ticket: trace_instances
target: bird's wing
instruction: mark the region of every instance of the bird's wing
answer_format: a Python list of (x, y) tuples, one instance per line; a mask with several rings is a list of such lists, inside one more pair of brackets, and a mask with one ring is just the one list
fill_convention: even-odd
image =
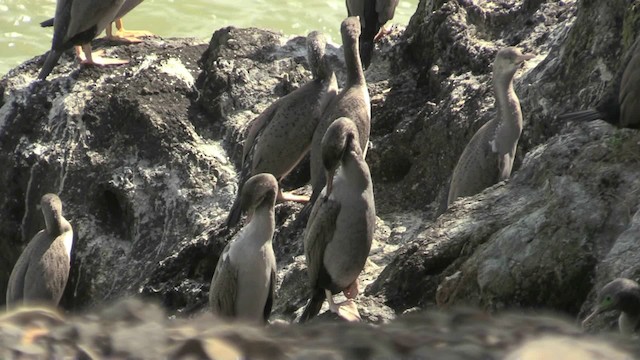
[(321, 270), (324, 266), (323, 261), (325, 250), (328, 244), (332, 241), (335, 229), (336, 220), (342, 205), (338, 202), (325, 197), (321, 195), (314, 205), (304, 234), (304, 245), (309, 277), (311, 281), (312, 288), (314, 288)]
[(251, 121), (249, 125), (249, 130), (246, 137), (243, 148), (243, 166), (252, 158), (255, 147), (259, 140), (260, 136), (276, 114), (281, 102), (280, 98), (264, 110), (264, 111)]
[[(94, 26), (110, 24), (122, 4), (123, 0), (88, 0), (84, 1), (78, 0), (65, 0), (72, 2), (69, 23), (66, 33), (65, 41), (67, 41), (76, 35), (88, 30)], [(98, 33), (105, 29), (98, 28)], [(58, 18), (58, 12), (56, 12), (56, 23)]]
[(275, 288), (277, 280), (276, 277), (275, 267), (271, 269), (271, 273), (269, 286), (270, 290), (265, 304), (264, 312), (263, 314), (265, 323), (267, 322), (270, 316), (273, 304), (273, 302), (275, 298)]
[(212, 279), (209, 298), (212, 311), (217, 314), (228, 317), (234, 317), (236, 314), (235, 308), (237, 289), (238, 284), (237, 279), (237, 269), (231, 261), (229, 254), (230, 246), (231, 242), (225, 248), (219, 259), (217, 266)]
[(383, 25), (394, 17), (396, 7), (397, 7), (399, 0), (376, 0), (376, 12), (378, 15), (378, 20), (381, 25)]

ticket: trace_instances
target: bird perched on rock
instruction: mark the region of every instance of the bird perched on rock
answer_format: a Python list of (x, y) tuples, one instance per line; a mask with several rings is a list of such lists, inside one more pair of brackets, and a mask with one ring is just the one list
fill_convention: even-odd
[(353, 121), (358, 131), (359, 146), (362, 152), (362, 158), (365, 158), (369, 139), (371, 115), (371, 107), (369, 94), (359, 55), (358, 44), (360, 32), (360, 24), (357, 17), (349, 17), (342, 22), (341, 28), (344, 56), (347, 73), (347, 81), (343, 90), (333, 100), (328, 106), (316, 128), (312, 138), (310, 163), (311, 171), (311, 181), (313, 192), (306, 211), (310, 209), (326, 183), (322, 157), (323, 156), (322, 143), (325, 133), (333, 121), (341, 117), (347, 117)]
[[(263, 172), (270, 173), (280, 180), (287, 176), (308, 152), (321, 115), (329, 103), (335, 96), (338, 88), (335, 75), (330, 66), (325, 52), (326, 40), (323, 34), (315, 31), (309, 34), (307, 38), (307, 47), (308, 57), (313, 79), (298, 89), (279, 99), (270, 106), (251, 122), (249, 132), (244, 144), (242, 167), (239, 178), (238, 194), (226, 221), (226, 226), (230, 227), (236, 225), (240, 219), (240, 196), (243, 185), (248, 178), (255, 174)], [(290, 194), (284, 194), (280, 189), (278, 193), (278, 200), (285, 201), (308, 201), (308, 197), (301, 197)]]
[[(360, 147), (358, 129), (350, 119), (342, 117), (333, 122), (327, 131), (322, 142), (322, 158), (326, 173), (326, 186), (314, 206), (304, 232), (304, 249), (307, 262), (307, 269), (311, 287), (310, 299), (301, 316), (300, 322), (306, 321), (318, 314), (326, 297), (329, 303), (330, 310), (349, 320), (356, 320), (360, 318), (353, 299), (358, 295), (357, 277), (363, 269), (371, 247), (375, 224), (375, 207), (371, 177)], [(340, 304), (334, 304), (332, 295), (343, 291), (348, 300)]]
[(495, 118), (490, 120), (477, 131), (465, 148), (457, 163), (452, 176), (448, 197), (447, 206), (454, 202), (457, 198), (476, 194), (490, 186), (509, 177), (511, 173), (516, 151), (517, 144), (523, 127), (523, 119), (519, 101), (513, 87), (513, 78), (516, 71), (523, 62), (535, 56), (530, 54), (522, 54), (518, 48), (508, 47), (498, 51), (493, 66), (493, 84), (496, 102), (497, 113)]
[[(91, 41), (107, 27), (115, 18), (125, 0), (57, 0), (56, 11), (53, 23), (54, 31), (51, 49), (39, 74), (38, 79), (44, 80), (54, 68), (63, 52), (75, 45), (76, 49), (76, 54), (84, 64), (105, 65), (127, 64), (129, 60), (104, 58), (91, 52)], [(40, 24), (46, 26), (51, 20)]]
[[(124, 4), (120, 8), (113, 21), (117, 30), (115, 34), (112, 31), (112, 25), (111, 23), (106, 27), (107, 39), (119, 41), (134, 42), (140, 42), (140, 37), (151, 36), (154, 34), (144, 30), (125, 30), (123, 25), (122, 18), (141, 3), (145, 0), (125, 0)], [(54, 17), (40, 23), (41, 27), (50, 27), (54, 26)]]
[(601, 119), (616, 126), (640, 129), (640, 36), (633, 45), (626, 54), (623, 69), (622, 75), (618, 75), (614, 84), (610, 88), (606, 96), (596, 105), (595, 109), (590, 109), (559, 115), (558, 119), (562, 120), (577, 121), (590, 121)]
[(57, 306), (61, 298), (68, 279), (70, 268), (70, 257), (73, 241), (73, 231), (71, 225), (62, 215), (62, 204), (60, 198), (54, 194), (45, 194), (41, 199), (41, 209), (45, 220), (46, 228), (36, 234), (21, 254), (10, 275), (6, 299), (7, 307), (24, 303), (43, 303)]
[(248, 180), (243, 187), (240, 206), (243, 212), (247, 212), (249, 221), (225, 248), (219, 259), (211, 283), (209, 295), (209, 304), (213, 313), (221, 316), (241, 319), (252, 322), (266, 322), (270, 315), (274, 297), (276, 281), (276, 262), (272, 244), (272, 239), (275, 228), (274, 207), (278, 189), (278, 183), (274, 176), (270, 174), (263, 173), (255, 175)]
[(346, 5), (349, 16), (358, 16), (361, 23), (360, 48), (360, 54), (364, 68), (367, 69), (370, 64), (374, 47), (374, 43), (381, 35), (383, 25), (394, 17), (395, 10), (398, 4), (399, 0), (346, 0)]
[(618, 321), (619, 331), (624, 334), (630, 334), (640, 329), (640, 285), (636, 282), (632, 280), (624, 278), (617, 278), (604, 286), (599, 292), (594, 310), (582, 323), (583, 327), (593, 318), (597, 315), (604, 312), (616, 310), (621, 311)]

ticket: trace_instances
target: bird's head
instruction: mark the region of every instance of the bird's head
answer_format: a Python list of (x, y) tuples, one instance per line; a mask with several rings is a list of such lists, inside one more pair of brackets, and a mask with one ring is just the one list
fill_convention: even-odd
[(527, 60), (530, 60), (536, 56), (532, 54), (523, 54), (518, 48), (512, 47), (507, 47), (499, 50), (494, 61), (493, 67), (494, 75), (497, 76), (512, 78), (519, 67)]
[(358, 130), (354, 122), (350, 119), (346, 117), (342, 117), (337, 119), (330, 125), (322, 139), (322, 156), (323, 164), (326, 173), (327, 185), (326, 195), (328, 196), (332, 191), (333, 177), (336, 171), (343, 159), (346, 153), (350, 151), (355, 151), (360, 153)]
[(262, 173), (253, 176), (245, 183), (242, 189), (241, 200), (241, 211), (247, 213), (247, 222), (250, 221), (256, 208), (263, 205), (274, 207), (276, 195), (278, 191), (278, 182), (272, 174), (266, 173)]

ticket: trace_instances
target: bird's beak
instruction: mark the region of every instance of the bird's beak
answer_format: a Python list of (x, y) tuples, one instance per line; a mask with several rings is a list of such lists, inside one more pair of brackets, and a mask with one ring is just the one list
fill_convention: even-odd
[(332, 171), (326, 171), (326, 177), (327, 181), (326, 188), (326, 192), (325, 196), (328, 198), (332, 191), (333, 181), (334, 176), (334, 172)]
[(532, 54), (523, 54), (519, 56), (518, 56), (517, 60), (519, 64), (520, 63), (524, 62), (524, 61), (532, 59), (536, 57), (536, 55)]
[(602, 312), (602, 310), (598, 307), (588, 316), (583, 320), (581, 324), (584, 329), (588, 323), (598, 314)]

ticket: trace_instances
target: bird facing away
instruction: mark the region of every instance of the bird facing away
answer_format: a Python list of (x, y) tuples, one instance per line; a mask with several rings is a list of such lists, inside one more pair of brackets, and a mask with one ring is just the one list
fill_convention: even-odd
[(116, 34), (113, 33), (111, 23), (106, 27), (107, 39), (124, 41), (132, 43), (141, 42), (140, 37), (152, 36), (151, 32), (144, 30), (125, 30), (123, 25), (122, 18), (141, 3), (144, 0), (126, 0), (116, 15), (113, 22), (115, 23), (116, 29)]
[(258, 323), (267, 321), (270, 315), (274, 297), (276, 281), (276, 262), (272, 244), (272, 239), (275, 228), (274, 208), (278, 187), (277, 181), (273, 175), (262, 173), (254, 176), (248, 180), (242, 190), (241, 210), (248, 213), (248, 222), (235, 237), (225, 248), (218, 261), (211, 283), (209, 295), (209, 304), (213, 313), (224, 317), (241, 319), (245, 321)]
[(617, 278), (604, 286), (599, 292), (594, 310), (582, 323), (583, 327), (594, 317), (599, 314), (604, 312), (616, 310), (621, 311), (618, 321), (619, 331), (624, 334), (631, 334), (640, 327), (640, 285), (636, 282), (632, 280), (624, 278)]
[[(300, 322), (304, 322), (317, 315), (326, 297), (329, 303), (330, 310), (351, 321), (360, 319), (354, 300), (358, 294), (357, 278), (364, 267), (371, 247), (375, 225), (375, 207), (372, 182), (368, 167), (362, 155), (357, 127), (350, 119), (342, 117), (332, 123), (323, 138), (322, 155), (326, 173), (326, 186), (314, 206), (304, 232), (304, 248), (310, 285), (310, 299), (301, 316)], [(332, 295), (343, 291), (348, 300), (339, 304), (334, 304)]]
[[(255, 174), (264, 172), (273, 174), (278, 180), (282, 180), (302, 160), (309, 150), (313, 136), (321, 115), (331, 100), (335, 97), (337, 90), (337, 83), (335, 75), (331, 68), (325, 53), (326, 40), (323, 34), (314, 31), (307, 36), (307, 47), (308, 57), (313, 79), (298, 89), (279, 99), (270, 106), (251, 122), (248, 134), (244, 144), (242, 166), (239, 178), (238, 193), (226, 221), (226, 227), (236, 226), (240, 219), (240, 196), (243, 185), (248, 178)], [(308, 198), (283, 193), (281, 188), (278, 193), (278, 201), (294, 201), (307, 202)]]
[(56, 306), (60, 300), (67, 282), (70, 269), (70, 255), (73, 242), (73, 231), (71, 225), (62, 215), (62, 202), (56, 194), (45, 194), (41, 199), (41, 209), (45, 220), (46, 228), (37, 233), (29, 243), (18, 259), (10, 275), (6, 298), (7, 308), (24, 303), (43, 303)]
[(516, 71), (523, 62), (535, 56), (530, 54), (522, 54), (517, 48), (508, 47), (498, 51), (493, 66), (493, 85), (496, 102), (496, 117), (490, 120), (477, 131), (465, 148), (457, 163), (452, 176), (448, 197), (447, 207), (459, 197), (470, 196), (476, 194), (498, 182), (509, 178), (511, 173), (516, 151), (517, 144), (523, 127), (523, 120), (519, 101), (513, 87), (513, 78)]
[(635, 42), (626, 55), (628, 61), (621, 76), (617, 76), (618, 82), (614, 84), (606, 96), (596, 105), (595, 109), (590, 109), (559, 115), (557, 119), (572, 121), (590, 121), (601, 119), (616, 126), (640, 129), (640, 37), (638, 37)]
[(341, 29), (344, 57), (347, 73), (347, 81), (344, 88), (327, 107), (313, 135), (311, 146), (311, 157), (310, 161), (311, 181), (313, 192), (307, 210), (311, 207), (322, 190), (326, 183), (322, 157), (322, 143), (325, 133), (334, 120), (344, 116), (350, 119), (357, 125), (359, 144), (362, 154), (362, 158), (365, 159), (369, 138), (371, 114), (370, 98), (359, 55), (358, 44), (358, 38), (360, 34), (360, 24), (357, 17), (349, 17), (342, 22)]
[(346, 5), (349, 16), (358, 16), (361, 22), (360, 49), (360, 54), (364, 69), (368, 68), (370, 64), (374, 48), (374, 43), (384, 32), (382, 26), (394, 17), (395, 10), (398, 4), (399, 0), (346, 0)]
[[(125, 0), (58, 0), (53, 24), (54, 31), (51, 49), (39, 74), (38, 79), (44, 80), (52, 71), (64, 51), (76, 45), (76, 54), (84, 64), (105, 65), (127, 64), (128, 60), (103, 58), (91, 52), (91, 41), (107, 27), (114, 19)], [(40, 24), (45, 26), (50, 20)], [(80, 45), (83, 53), (80, 50)]]

